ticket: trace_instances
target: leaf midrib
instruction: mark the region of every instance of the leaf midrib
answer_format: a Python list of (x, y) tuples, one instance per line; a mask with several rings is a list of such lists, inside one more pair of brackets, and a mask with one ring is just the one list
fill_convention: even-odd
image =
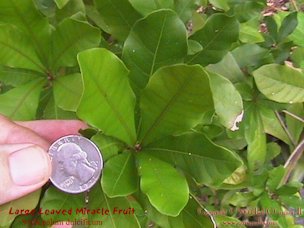
[(34, 84), (33, 87), (30, 88), (24, 95), (21, 99), (16, 105), (16, 107), (11, 113), (9, 116), (13, 119), (14, 115), (18, 112), (17, 111), (23, 106), (21, 105), (31, 93), (32, 91), (33, 93), (32, 89), (33, 91), (42, 81), (43, 80), (38, 80), (37, 83)]
[(2, 45), (7, 47), (15, 51), (20, 54), (20, 55), (24, 57), (31, 62), (40, 69), (44, 72), (46, 72), (46, 70), (43, 66), (39, 64), (30, 57), (24, 53), (14, 47), (7, 43), (2, 41), (0, 41), (0, 45), (1, 43)]
[(164, 117), (165, 115), (170, 109), (172, 105), (178, 98), (182, 92), (190, 83), (193, 79), (193, 77), (181, 84), (180, 88), (176, 91), (176, 92), (170, 99), (158, 116), (154, 121), (153, 123), (142, 138), (141, 142), (142, 142), (143, 145), (145, 140), (149, 135), (160, 123)]
[(36, 34), (35, 33), (32, 29), (27, 23), (27, 21), (23, 16), (16, 5), (15, 4), (13, 0), (10, 0), (12, 5), (13, 5), (13, 7), (17, 13), (17, 14), (27, 29), (29, 33), (30, 34), (31, 34), (34, 41), (34, 43), (37, 48), (41, 53), (44, 58), (45, 55), (43, 49), (44, 48), (41, 48), (37, 38), (32, 34)]
[(183, 155), (188, 156), (192, 156), (197, 158), (211, 160), (218, 162), (230, 163), (234, 164), (235, 162), (232, 161), (230, 162), (226, 160), (223, 160), (211, 158), (206, 156), (200, 155), (193, 153), (191, 153), (191, 155), (188, 154), (191, 152), (180, 151), (171, 149), (157, 148), (146, 148), (146, 150), (157, 151), (161, 151), (174, 153)]
[(111, 193), (113, 194), (115, 191), (115, 189), (120, 179), (124, 172), (124, 168), (125, 169), (127, 165), (129, 160), (130, 160), (131, 154), (132, 153), (129, 153), (127, 159), (126, 159), (122, 168), (120, 171), (119, 175), (118, 176), (115, 181), (114, 185), (113, 185)]
[[(106, 97), (106, 94), (102, 87), (98, 84), (100, 83), (94, 83), (95, 86), (99, 92), (103, 97), (106, 101), (115, 115), (116, 117), (122, 125), (124, 130), (126, 131), (127, 135), (129, 138), (131, 142), (131, 143), (135, 141), (135, 139), (133, 139), (133, 135), (131, 129), (130, 130), (127, 124), (124, 120), (124, 119), (120, 114), (118, 110), (116, 109), (114, 104), (112, 104), (111, 99), (110, 101), (107, 95)], [(90, 77), (94, 80), (92, 81), (98, 82), (98, 80), (99, 79), (95, 78), (95, 74), (92, 72), (90, 68), (86, 68), (88, 69), (88, 71), (87, 75), (92, 76)]]
[(155, 65), (156, 59), (158, 52), (161, 40), (162, 40), (162, 36), (164, 31), (164, 28), (167, 18), (168, 15), (166, 14), (163, 20), (162, 26), (160, 32), (158, 39), (157, 45), (155, 49), (153, 58), (151, 67), (149, 75), (151, 76), (153, 74)]

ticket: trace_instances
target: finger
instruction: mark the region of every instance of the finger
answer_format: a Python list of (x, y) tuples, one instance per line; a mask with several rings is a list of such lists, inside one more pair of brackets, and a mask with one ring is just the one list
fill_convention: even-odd
[(16, 122), (17, 124), (30, 129), (32, 130), (50, 142), (52, 142), (63, 136), (74, 134), (80, 134), (77, 132), (81, 129), (84, 129), (88, 127), (86, 124), (78, 120), (38, 120), (34, 121)]
[(3, 204), (12, 200), (19, 198), (32, 192), (42, 187), (48, 180), (51, 174), (51, 164), (50, 159), (44, 149), (36, 145), (30, 144), (6, 144), (0, 146), (0, 177), (1, 181), (0, 190), (0, 204)]
[(0, 130), (1, 128), (0, 135), (0, 144), (9, 144), (22, 143), (26, 143), (35, 144), (40, 146), (44, 149), (47, 150), (49, 146), (49, 142), (41, 137), (39, 135), (25, 127), (18, 125), (11, 121), (7, 118), (1, 115), (0, 116)]

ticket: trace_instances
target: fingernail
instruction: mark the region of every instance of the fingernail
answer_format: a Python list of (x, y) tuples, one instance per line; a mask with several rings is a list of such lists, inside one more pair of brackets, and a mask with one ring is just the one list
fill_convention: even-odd
[(9, 158), (9, 167), (12, 180), (16, 185), (23, 186), (27, 186), (37, 184), (44, 180), (48, 178), (49, 172), (49, 165), (50, 167), (49, 159), (47, 154), (44, 150), (37, 146), (30, 146), (12, 153)]

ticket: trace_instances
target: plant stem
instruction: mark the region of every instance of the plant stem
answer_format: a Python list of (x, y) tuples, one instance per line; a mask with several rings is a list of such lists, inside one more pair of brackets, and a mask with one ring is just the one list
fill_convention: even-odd
[(284, 113), (289, 115), (297, 120), (298, 120), (303, 123), (304, 123), (304, 119), (286, 110), (281, 111), (284, 112)]
[(299, 9), (297, 5), (296, 0), (290, 0), (291, 3), (297, 12), (299, 12)]
[(287, 161), (286, 162), (284, 166), (284, 167), (286, 170), (286, 172), (283, 178), (282, 177), (281, 185), (286, 184), (289, 178), (292, 171), (296, 165), (298, 161), (301, 157), (304, 150), (304, 139), (303, 139), (294, 150)]
[(296, 142), (293, 138), (291, 134), (285, 125), (285, 124), (280, 115), (276, 110), (275, 113), (275, 114), (280, 123), (280, 124), (286, 133), (291, 142), (292, 142), (293, 146), (296, 146)]

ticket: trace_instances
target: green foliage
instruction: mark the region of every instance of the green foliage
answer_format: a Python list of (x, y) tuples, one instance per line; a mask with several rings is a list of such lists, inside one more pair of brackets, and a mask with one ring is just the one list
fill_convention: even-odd
[[(261, 220), (275, 223), (280, 227), (301, 227), (297, 222), (297, 216), (278, 214), (288, 211), (303, 209), (304, 205), (301, 194), (303, 178), (303, 162), (300, 158), (303, 146), (304, 58), (304, 18), (299, 6), (304, 1), (292, 1), (299, 5), (288, 4), (288, 11), (281, 12), (279, 8), (270, 13), (276, 6), (268, 7), (265, 0), (171, 0), (147, 1), (131, 0), (0, 0), (0, 112), (14, 120), (57, 119), (81, 119), (91, 127), (85, 132), (100, 149), (105, 162), (101, 180), (87, 194), (88, 203), (82, 195), (71, 195), (50, 187), (4, 205), (0, 206), (0, 227), (22, 227), (24, 218), (46, 223), (51, 219), (55, 221), (95, 221), (102, 220), (102, 227), (203, 227), (246, 227), (243, 221), (251, 222)], [(9, 208), (18, 209), (64, 210), (73, 209), (69, 216), (61, 214), (8, 215)], [(74, 213), (82, 207), (89, 210), (108, 209), (109, 215), (101, 215), (97, 213)], [(277, 212), (261, 216), (256, 213), (241, 213), (241, 209), (262, 211), (273, 209)], [(119, 214), (118, 209), (128, 209), (127, 215)], [(91, 223), (90, 227), (100, 227)]]

